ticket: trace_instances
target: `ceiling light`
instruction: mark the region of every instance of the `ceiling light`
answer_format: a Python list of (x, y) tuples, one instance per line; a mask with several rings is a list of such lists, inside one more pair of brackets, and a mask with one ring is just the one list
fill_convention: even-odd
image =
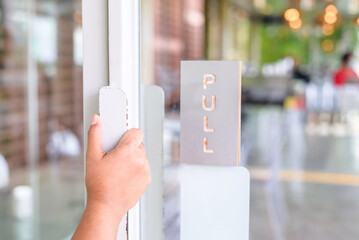
[(335, 14), (332, 12), (326, 12), (326, 14), (324, 16), (324, 21), (329, 24), (333, 24), (337, 21), (337, 17), (336, 14)]
[(300, 19), (296, 19), (298, 20), (292, 21), (289, 22), (289, 26), (293, 29), (299, 29), (302, 25), (302, 20)]
[(329, 5), (325, 8), (325, 12), (328, 13), (330, 12), (336, 14), (334, 15), (338, 14), (338, 10), (335, 5), (331, 4)]
[(321, 45), (323, 50), (326, 52), (330, 52), (334, 50), (334, 44), (332, 40), (330, 39), (325, 39), (322, 43)]
[(300, 14), (298, 10), (294, 8), (290, 8), (292, 9), (287, 9), (284, 14), (284, 18), (288, 21), (289, 21), (289, 22), (298, 20), (300, 16)]

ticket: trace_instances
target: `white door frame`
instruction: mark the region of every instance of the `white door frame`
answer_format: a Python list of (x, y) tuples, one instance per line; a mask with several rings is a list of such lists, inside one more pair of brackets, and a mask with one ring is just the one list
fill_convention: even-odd
[[(82, 2), (84, 42), (83, 86), (84, 114), (84, 151), (86, 154), (87, 138), (87, 131), (90, 125), (91, 114), (98, 113), (98, 93), (100, 88), (109, 84), (122, 88), (127, 95), (128, 103), (128, 128), (140, 128), (140, 26), (140, 0), (92, 0)], [(128, 240), (140, 240), (140, 208), (138, 203), (128, 214)]]

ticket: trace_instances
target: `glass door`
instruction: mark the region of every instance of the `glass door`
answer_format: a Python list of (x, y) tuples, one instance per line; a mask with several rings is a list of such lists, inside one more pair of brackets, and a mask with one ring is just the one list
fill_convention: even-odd
[(0, 239), (66, 239), (72, 234), (82, 214), (84, 203), (83, 161), (82, 86), (82, 24), (81, 1), (45, 1), (1, 0), (0, 6), (0, 154)]

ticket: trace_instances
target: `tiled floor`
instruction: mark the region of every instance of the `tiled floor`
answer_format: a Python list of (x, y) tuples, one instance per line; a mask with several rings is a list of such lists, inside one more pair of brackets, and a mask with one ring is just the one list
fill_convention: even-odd
[[(241, 156), (242, 164), (252, 171), (251, 188), (250, 225), (250, 240), (353, 240), (359, 238), (359, 133), (348, 130), (346, 134), (338, 136), (327, 131), (309, 131), (305, 123), (305, 113), (293, 111), (284, 111), (279, 108), (264, 107), (246, 108), (242, 129), (242, 143)], [(84, 194), (82, 160), (76, 162), (63, 160), (55, 164), (42, 165), (38, 173), (36, 192), (40, 194), (38, 204), (38, 221), (21, 221), (13, 220), (10, 215), (11, 201), (10, 194), (5, 192), (0, 193), (0, 239), (8, 240), (15, 239), (42, 239), (51, 240), (64, 239), (73, 231), (82, 214)], [(179, 152), (179, 126), (178, 115), (168, 115), (165, 126), (165, 148), (164, 195), (165, 232), (167, 240), (179, 240), (180, 216), (178, 160)], [(12, 172), (11, 185), (29, 184), (28, 171), (25, 169)], [(322, 179), (321, 173), (331, 173), (326, 178), (330, 178), (329, 183), (323, 184), (327, 179)], [(310, 173), (309, 177), (303, 176), (297, 173)], [(343, 178), (349, 179), (343, 183)], [(262, 174), (265, 170), (268, 174)]]
[[(359, 231), (357, 227), (359, 223), (359, 157), (358, 153), (359, 145), (359, 135), (354, 130), (345, 135), (337, 136), (328, 132), (324, 134), (313, 134), (306, 131), (304, 121), (305, 117), (304, 113), (274, 109), (264, 110), (259, 109), (255, 110), (251, 109), (248, 113), (248, 118), (244, 125), (245, 136), (247, 136), (248, 157), (247, 162), (248, 169), (267, 168), (274, 174), (265, 181), (251, 180), (251, 225), (250, 229), (251, 239), (266, 240), (275, 239), (301, 240), (324, 239), (328, 240), (341, 239), (350, 240), (359, 238)], [(311, 173), (310, 179), (288, 179), (284, 182), (279, 180), (278, 174), (289, 169), (296, 172)], [(342, 184), (342, 180), (347, 177), (352, 179)], [(330, 173), (324, 176), (328, 179), (321, 179), (323, 173)], [(331, 180), (329, 185), (320, 183)], [(346, 123), (346, 127), (352, 127)]]

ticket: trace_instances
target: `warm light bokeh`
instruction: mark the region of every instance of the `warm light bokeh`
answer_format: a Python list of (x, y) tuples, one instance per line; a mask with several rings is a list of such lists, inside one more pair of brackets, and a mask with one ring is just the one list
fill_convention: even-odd
[(328, 52), (330, 52), (334, 50), (334, 44), (332, 40), (330, 39), (325, 39), (322, 43), (321, 45), (323, 50), (323, 51)]
[(324, 16), (324, 21), (329, 24), (334, 24), (337, 20), (337, 15), (335, 13), (331, 12), (326, 12), (326, 14)]
[(326, 13), (329, 12), (336, 14), (334, 15), (338, 14), (338, 10), (335, 5), (331, 4), (327, 6), (325, 10)]
[(287, 9), (284, 14), (284, 18), (288, 21), (289, 21), (289, 22), (298, 20), (300, 16), (300, 12), (296, 9), (294, 8), (290, 8), (292, 9)]
[(293, 29), (299, 29), (302, 25), (302, 21), (301, 19), (297, 19), (297, 20), (289, 22), (289, 26)]

